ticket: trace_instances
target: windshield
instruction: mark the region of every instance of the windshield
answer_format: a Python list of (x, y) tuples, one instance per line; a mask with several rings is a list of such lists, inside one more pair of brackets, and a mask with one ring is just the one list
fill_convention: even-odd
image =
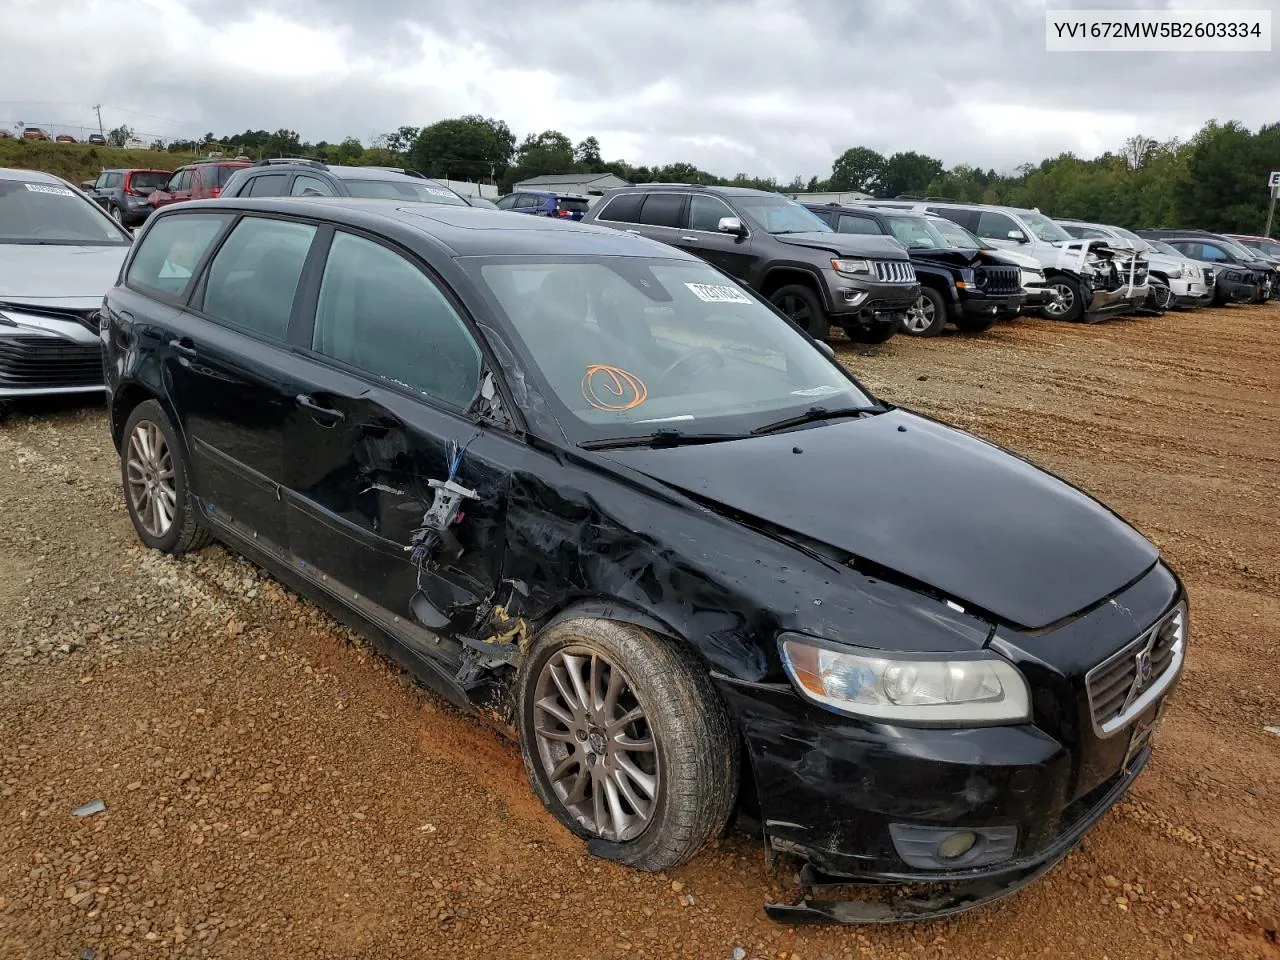
[(347, 179), (343, 181), (352, 197), (388, 199), (462, 206), (468, 205), (465, 199), (448, 188), (427, 182), (405, 178), (404, 180), (396, 179), (359, 180)]
[(774, 235), (795, 233), (834, 232), (828, 224), (798, 202), (779, 196), (742, 195), (732, 197), (735, 206), (765, 231)]
[(1280, 244), (1273, 241), (1265, 240), (1251, 241), (1251, 246), (1261, 252), (1265, 255), (1273, 258), (1280, 255)]
[(908, 249), (932, 249), (947, 248), (952, 246), (933, 224), (923, 217), (888, 217), (887, 219), (893, 236)]
[(950, 247), (961, 249), (993, 249), (991, 246), (958, 224), (944, 218), (937, 218), (929, 221), (935, 230), (940, 234)]
[(693, 433), (743, 433), (818, 405), (830, 409), (867, 405), (869, 398), (841, 368), (775, 312), (714, 269), (702, 263), (631, 257), (599, 257), (552, 263), (544, 258), (461, 261), (506, 317), (539, 376), (561, 409), (560, 423), (570, 436), (580, 441), (642, 436), (662, 429)]
[(1256, 251), (1252, 251), (1237, 243), (1225, 239), (1220, 241), (1216, 240), (1214, 242), (1238, 259), (1248, 261), (1255, 260), (1259, 257)]
[(1032, 211), (1019, 213), (1022, 220), (1039, 240), (1048, 243), (1056, 243), (1062, 241), (1069, 241), (1073, 239), (1061, 226), (1043, 215)]
[(99, 245), (127, 245), (131, 237), (120, 228), (93, 202), (82, 197), (66, 186), (5, 179), (0, 179), (0, 243), (20, 244)]
[(1164, 241), (1158, 240), (1145, 240), (1144, 242), (1157, 252), (1182, 259), (1187, 259), (1186, 255), (1176, 249)]

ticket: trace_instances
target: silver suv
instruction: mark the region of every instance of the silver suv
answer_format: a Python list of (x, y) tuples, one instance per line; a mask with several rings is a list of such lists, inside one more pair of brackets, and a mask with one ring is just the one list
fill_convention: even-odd
[(956, 222), (995, 247), (1027, 253), (1043, 263), (1053, 299), (1042, 309), (1052, 319), (1092, 322), (1140, 308), (1148, 297), (1147, 264), (1144, 258), (1110, 248), (1102, 240), (1077, 240), (1056, 223), (1036, 210), (1002, 206), (935, 201), (862, 201), (884, 207), (892, 207), (939, 215)]
[(1113, 246), (1133, 251), (1148, 261), (1149, 276), (1162, 282), (1168, 287), (1172, 299), (1168, 305), (1176, 307), (1197, 306), (1209, 303), (1212, 298), (1212, 288), (1206, 281), (1205, 272), (1198, 263), (1174, 250), (1172, 254), (1159, 251), (1148, 241), (1121, 227), (1060, 218), (1057, 222), (1071, 235), (1080, 239), (1101, 239)]

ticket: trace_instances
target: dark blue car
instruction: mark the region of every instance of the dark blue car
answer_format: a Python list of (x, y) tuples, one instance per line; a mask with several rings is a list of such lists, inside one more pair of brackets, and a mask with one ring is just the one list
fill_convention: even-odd
[(516, 191), (498, 200), (497, 205), (500, 209), (523, 213), (562, 219), (581, 220), (589, 207), (588, 197), (578, 194), (559, 193), (547, 191)]

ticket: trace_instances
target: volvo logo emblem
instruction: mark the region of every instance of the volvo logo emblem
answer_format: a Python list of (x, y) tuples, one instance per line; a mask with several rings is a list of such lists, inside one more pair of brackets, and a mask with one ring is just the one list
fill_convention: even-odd
[(1152, 658), (1149, 650), (1143, 650), (1136, 655), (1136, 687), (1141, 688), (1150, 680), (1152, 672)]

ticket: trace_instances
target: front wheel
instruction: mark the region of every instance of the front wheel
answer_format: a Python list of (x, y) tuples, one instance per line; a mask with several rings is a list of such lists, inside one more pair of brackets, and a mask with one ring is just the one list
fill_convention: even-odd
[(776, 289), (769, 297), (770, 302), (775, 306), (794, 323), (816, 340), (826, 340), (829, 332), (829, 319), (818, 295), (808, 287), (801, 284), (789, 284)]
[(946, 305), (942, 297), (937, 291), (923, 286), (917, 301), (906, 313), (901, 323), (902, 332), (912, 336), (929, 337), (936, 336), (942, 333), (947, 321)]
[(738, 744), (726, 710), (712, 687), (706, 670), (690, 653), (633, 625), (595, 618), (565, 620), (538, 635), (521, 665), (517, 679), (519, 734), (524, 762), (535, 792), (552, 813), (573, 833), (590, 841), (589, 852), (645, 871), (660, 871), (687, 861), (724, 828), (733, 807), (738, 780)]
[(137, 535), (148, 547), (167, 553), (177, 554), (200, 548), (212, 541), (211, 535), (200, 519), (189, 486), (190, 470), (183, 447), (165, 411), (157, 401), (149, 400), (135, 407), (125, 423), (121, 453), (122, 482), (128, 511)]
[(1049, 319), (1071, 322), (1079, 321), (1083, 317), (1085, 307), (1083, 290), (1078, 282), (1064, 276), (1056, 276), (1049, 279), (1048, 288), (1051, 298), (1043, 309)]

